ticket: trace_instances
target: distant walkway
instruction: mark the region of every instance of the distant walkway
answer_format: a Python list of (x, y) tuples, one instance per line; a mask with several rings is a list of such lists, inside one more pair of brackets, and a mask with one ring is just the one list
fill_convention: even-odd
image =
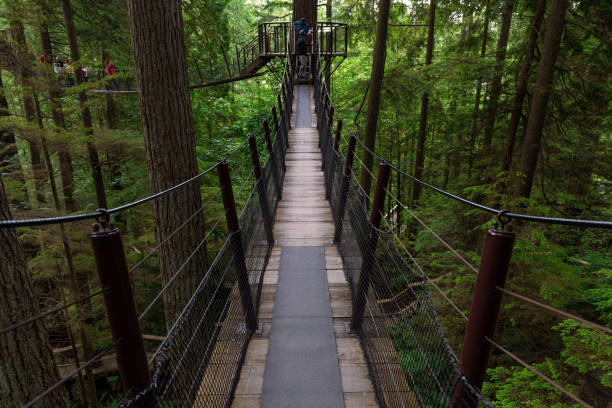
[(378, 407), (360, 344), (357, 335), (346, 333), (345, 324), (350, 320), (351, 308), (349, 287), (345, 280), (341, 259), (332, 240), (334, 231), (331, 213), (325, 192), (311, 86), (303, 85), (297, 87), (287, 154), (283, 196), (276, 213), (274, 235), (277, 243), (264, 276), (264, 285), (258, 319), (263, 324), (263, 332), (251, 339), (232, 407), (307, 408)]

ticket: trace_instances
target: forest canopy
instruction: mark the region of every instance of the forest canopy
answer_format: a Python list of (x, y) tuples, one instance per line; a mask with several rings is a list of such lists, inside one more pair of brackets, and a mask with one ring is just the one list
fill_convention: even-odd
[[(540, 216), (604, 220), (612, 220), (612, 2), (603, 0), (397, 1), (383, 0), (329, 0), (318, 5), (318, 20), (348, 23), (348, 56), (331, 61), (329, 86), (336, 117), (344, 120), (340, 147), (344, 152), (351, 132), (368, 145), (368, 106), (372, 92), (380, 92), (371, 148), (406, 173), (452, 193), (487, 206)], [(231, 154), (250, 161), (245, 144), (247, 133), (263, 134), (262, 119), (272, 121), (270, 107), (275, 105), (285, 60), (275, 57), (246, 80), (226, 81), (245, 69), (243, 49), (257, 36), (259, 23), (292, 20), (292, 2), (277, 0), (173, 0), (166, 3), (184, 37), (176, 54), (133, 29), (146, 15), (137, 16), (139, 0), (0, 0), (0, 219), (22, 219), (77, 214), (122, 205), (185, 180)], [(612, 325), (612, 231), (514, 221), (512, 225), (517, 235), (506, 287), (608, 328)], [(497, 326), (496, 341), (594, 407), (608, 407), (612, 398), (612, 339), (608, 334), (512, 298), (504, 298)], [(60, 227), (56, 225), (20, 228), (12, 235), (1, 235), (0, 297), (9, 296), (14, 286), (23, 285), (32, 314), (99, 292), (101, 288), (91, 251), (87, 221)], [(47, 373), (89, 358), (112, 343), (100, 295), (48, 319), (36, 329), (43, 343), (33, 341), (21, 351), (49, 364)], [(389, 181), (389, 190), (468, 262), (479, 265), (486, 230), (495, 218), (417, 185), (399, 174)], [(442, 291), (466, 315), (469, 311), (476, 275), (412, 217), (387, 200), (385, 213), (390, 226)], [(498, 407), (563, 407), (575, 404), (555, 388), (499, 351), (493, 350), (482, 393)], [(141, 261), (181, 220), (169, 202), (139, 207), (116, 216), (130, 265)], [(163, 251), (141, 263), (133, 279), (137, 310), (142, 311), (169, 278), (168, 271), (176, 266)], [(120, 398), (118, 375), (80, 387), (70, 385), (70, 395), (59, 395), (57, 407), (69, 399), (75, 405), (113, 406)], [(197, 222), (203, 228), (224, 214), (215, 173), (201, 178), (202, 187), (177, 200), (197, 207), (211, 200)], [(460, 356), (466, 323), (439, 294), (432, 292), (438, 316), (453, 352)], [(151, 338), (164, 336), (182, 309), (181, 299), (169, 308), (171, 293), (141, 321), (142, 331)], [(388, 29), (380, 82), (371, 79), (378, 16), (384, 1), (389, 4)], [(15, 345), (0, 337), (0, 406), (23, 405), (4, 386), (25, 373), (4, 374)], [(205, 270), (223, 244), (228, 229), (223, 225), (208, 238), (199, 265)], [(237, 167), (232, 179), (236, 187), (248, 182), (250, 169)], [(183, 95), (163, 94), (166, 78), (176, 78)], [(398, 353), (408, 346), (407, 336), (399, 330), (392, 335)], [(39, 370), (29, 392), (44, 390), (46, 370)], [(190, 163), (184, 173), (169, 171), (176, 162)], [(0, 318), (0, 329), (14, 324), (13, 315)], [(247, 190), (236, 197), (240, 209), (248, 197)], [(147, 350), (156, 348), (155, 340), (146, 340)], [(404, 371), (418, 369), (403, 360)], [(20, 309), (7, 301), (6, 310)]]

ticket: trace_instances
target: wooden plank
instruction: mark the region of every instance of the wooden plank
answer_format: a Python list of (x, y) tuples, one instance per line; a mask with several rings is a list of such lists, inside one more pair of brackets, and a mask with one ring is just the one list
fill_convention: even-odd
[(286, 246), (322, 246), (330, 243), (331, 238), (280, 238), (276, 241), (281, 245)]

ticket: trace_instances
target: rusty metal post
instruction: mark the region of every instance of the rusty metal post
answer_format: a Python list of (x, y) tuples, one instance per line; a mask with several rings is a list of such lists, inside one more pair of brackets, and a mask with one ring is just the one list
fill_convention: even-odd
[[(282, 124), (283, 122), (282, 130), (283, 136), (284, 136), (287, 148), (289, 148), (289, 144), (288, 135), (290, 127), (290, 117), (287, 111), (283, 106), (281, 94), (277, 94), (277, 101), (279, 109), (279, 115), (282, 115)], [(282, 94), (282, 89), (281, 92)]]
[(275, 106), (273, 104), (272, 109), (272, 113), (275, 131), (276, 133), (276, 137), (280, 137), (282, 141), (285, 146), (285, 151), (289, 147), (286, 139), (282, 133), (279, 122), (277, 111)]
[(339, 150), (340, 139), (343, 126), (343, 121), (340, 117), (340, 119), (338, 119), (334, 141), (334, 146), (333, 148), (335, 152), (338, 152)]
[(218, 166), (218, 176), (224, 205), (226, 220), (230, 237), (234, 263), (236, 270), (238, 285), (247, 328), (252, 331), (257, 331), (257, 325), (246, 266), (242, 244), (242, 238), (241, 231), (239, 226), (231, 180), (228, 164), (224, 159)]
[[(123, 389), (135, 395), (144, 390), (150, 385), (151, 379), (137, 312), (135, 306), (131, 283), (120, 232), (110, 221), (109, 215), (105, 214), (104, 219), (100, 220), (100, 224), (94, 224), (91, 239), (95, 260), (102, 288), (105, 290), (104, 297), (106, 309), (111, 328), (113, 341), (119, 341), (116, 347), (116, 358)], [(139, 400), (136, 406), (141, 407), (157, 406), (150, 396)]]
[[(495, 288), (504, 286), (512, 252), (515, 236), (514, 232), (497, 228), (497, 222), (487, 233), (476, 283), (474, 288), (472, 302), (461, 354), (460, 370), (472, 386), (477, 389), (481, 388), (487, 366), (491, 346), (485, 337), (492, 338), (494, 332), (502, 298), (502, 292)], [(462, 381), (458, 381), (451, 404), (452, 407), (463, 407), (472, 405), (474, 408), (478, 405), (477, 401), (464, 389)]]
[(352, 168), (356, 143), (356, 134), (351, 134), (348, 145), (347, 153), (345, 158), (343, 175), (342, 180), (340, 196), (340, 202), (338, 208), (337, 220), (335, 220), (335, 226), (334, 243), (340, 243), (343, 229), (344, 218), (346, 206), (349, 184), (352, 172)]
[[(334, 105), (330, 105), (328, 113), (328, 124), (327, 124), (330, 130), (332, 129), (333, 123), (333, 117), (335, 112), (335, 108)], [(330, 133), (331, 136), (331, 130), (329, 133)]]
[(282, 200), (282, 192), (280, 180), (280, 175), (281, 169), (278, 164), (275, 152), (274, 151), (270, 135), (270, 130), (269, 125), (266, 119), (263, 119), (262, 126), (263, 124), (264, 135), (268, 152), (269, 153), (272, 167), (272, 173), (276, 192), (277, 200)]
[(256, 137), (251, 133), (248, 137), (250, 151), (259, 198), (266, 237), (269, 244), (274, 244), (272, 221), (272, 214), (267, 201), (267, 187), (262, 172), (258, 153)]
[(353, 304), (351, 327), (352, 331), (360, 331), (363, 320), (363, 317), (371, 276), (378, 239), (378, 230), (380, 226), (386, 193), (386, 188), (389, 180), (390, 166), (386, 161), (380, 163), (370, 218), (369, 225), (369, 234), (363, 255), (358, 288)]

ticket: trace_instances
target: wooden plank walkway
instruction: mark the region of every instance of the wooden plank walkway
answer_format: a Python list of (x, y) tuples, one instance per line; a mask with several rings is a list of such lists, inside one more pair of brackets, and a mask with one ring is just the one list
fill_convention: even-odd
[[(310, 97), (311, 127), (292, 128), (289, 134), (289, 148), (286, 158), (287, 171), (284, 182), (283, 200), (279, 202), (275, 220), (274, 235), (277, 242), (264, 276), (264, 284), (258, 318), (263, 327), (262, 333), (253, 335), (248, 348), (245, 360), (236, 389), (232, 407), (260, 407), (264, 376), (271, 333), (281, 256), (284, 247), (297, 246), (323, 246), (333, 328), (345, 408), (361, 408), (378, 407), (359, 340), (356, 335), (346, 332), (346, 323), (350, 321), (351, 309), (350, 290), (344, 276), (340, 255), (332, 241), (334, 230), (329, 204), (325, 199), (324, 183), (318, 139), (312, 94), (313, 90), (309, 87)], [(295, 113), (291, 119), (292, 125), (296, 123)], [(293, 112), (298, 112), (295, 100)]]

